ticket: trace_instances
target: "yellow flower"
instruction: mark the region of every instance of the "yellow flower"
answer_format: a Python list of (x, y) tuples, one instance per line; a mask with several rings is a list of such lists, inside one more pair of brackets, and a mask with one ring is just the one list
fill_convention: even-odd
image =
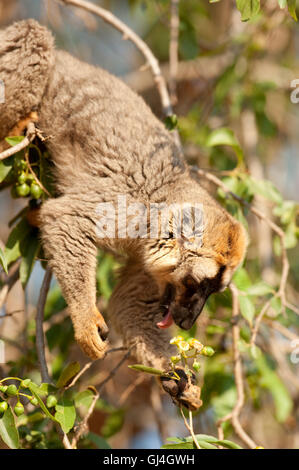
[(180, 350), (185, 352), (190, 350), (190, 345), (185, 341), (179, 341), (177, 345)]
[(179, 342), (183, 341), (183, 337), (181, 336), (175, 336), (177, 337), (173, 337), (170, 341), (170, 344), (173, 344), (178, 345)]
[(194, 338), (192, 338), (189, 342), (190, 346), (198, 351), (201, 351), (203, 348), (204, 347), (202, 343), (196, 339)]

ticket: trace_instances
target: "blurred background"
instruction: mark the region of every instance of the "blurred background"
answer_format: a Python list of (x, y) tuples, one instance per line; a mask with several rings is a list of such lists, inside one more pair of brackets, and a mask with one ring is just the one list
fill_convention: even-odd
[[(263, 361), (251, 357), (246, 348), (251, 331), (244, 311), (241, 331), (246, 382), (245, 389), (246, 401), (242, 415), (242, 423), (254, 440), (266, 448), (299, 448), (299, 363), (291, 362), (290, 355), (299, 330), (298, 301), (299, 264), (297, 238), (299, 160), (297, 155), (299, 140), (299, 103), (291, 102), (292, 81), (299, 78), (299, 32), (297, 23), (285, 9), (280, 9), (277, 0), (262, 1), (261, 12), (249, 21), (243, 22), (234, 1), (224, 0), (211, 4), (206, 0), (185, 0), (180, 2), (179, 57), (177, 76), (177, 94), (174, 105), (186, 157), (191, 164), (210, 171), (224, 180), (231, 190), (258, 206), (267, 216), (280, 224), (286, 233), (290, 270), (287, 294), (290, 304), (283, 315), (280, 303), (274, 301), (260, 330), (257, 343), (263, 354)], [(35, 18), (52, 30), (58, 47), (68, 51), (80, 59), (104, 68), (120, 77), (142, 95), (156, 114), (163, 119), (159, 98), (150, 71), (144, 67), (144, 59), (132, 44), (100, 19), (83, 10), (65, 6), (53, 0), (0, 0), (0, 28), (22, 18)], [(140, 376), (126, 367), (127, 362), (107, 385), (92, 417), (90, 426), (94, 441), (82, 442), (84, 447), (109, 445), (114, 448), (159, 448), (168, 436), (188, 434), (179, 413), (166, 396), (162, 396), (149, 377)], [(216, 356), (204, 362), (201, 377), (203, 388), (203, 406), (194, 419), (195, 432), (216, 435), (215, 422), (233, 408), (236, 396), (231, 356), (230, 320), (231, 314), (231, 300), (229, 292), (212, 297), (192, 334), (216, 350)], [(6, 341), (6, 365), (0, 365), (0, 374), (38, 377), (36, 366), (34, 315), (43, 275), (42, 265), (37, 259), (25, 291), (18, 279), (13, 279), (4, 306), (0, 295), (0, 337)], [(277, 288), (281, 274), (279, 243), (267, 224), (256, 219), (238, 204), (211, 186), (206, 187), (249, 229), (250, 243), (247, 262), (236, 281), (239, 289), (248, 293), (250, 287), (263, 284)], [(164, 76), (169, 80), (169, 46), (170, 2), (166, 0), (106, 0), (94, 2), (114, 13), (142, 37), (160, 61)], [(47, 357), (53, 377), (57, 378), (64, 365), (74, 359), (83, 364), (87, 362), (74, 342), (72, 328), (58, 284), (53, 280), (47, 302), (45, 328), (48, 346)], [(110, 256), (99, 253), (98, 276), (99, 303), (103, 312), (115, 283), (117, 264)], [(26, 199), (11, 199), (9, 188), (2, 191), (0, 197), (0, 239), (5, 243), (10, 232), (9, 222), (26, 204)], [(122, 353), (116, 353), (90, 367), (80, 386), (97, 385), (121, 358)], [(238, 166), (233, 146), (209, 145), (213, 131), (227, 127), (233, 131), (244, 153), (242, 164)], [(269, 294), (265, 292), (248, 295), (249, 309), (253, 317), (259, 313)], [(241, 443), (228, 423), (224, 432)], [(120, 338), (112, 337), (113, 346), (121, 346)], [(52, 447), (59, 445), (52, 436)]]

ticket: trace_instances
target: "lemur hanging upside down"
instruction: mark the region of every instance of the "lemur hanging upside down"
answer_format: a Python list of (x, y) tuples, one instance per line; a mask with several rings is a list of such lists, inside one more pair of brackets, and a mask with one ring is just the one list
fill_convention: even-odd
[[(228, 285), (234, 272), (243, 260), (246, 248), (246, 236), (243, 227), (210, 196), (191, 175), (187, 165), (182, 159), (171, 134), (153, 114), (144, 101), (120, 80), (100, 68), (81, 62), (66, 52), (55, 49), (53, 37), (48, 30), (32, 19), (16, 23), (0, 32), (0, 79), (5, 83), (5, 103), (0, 104), (0, 140), (4, 138), (17, 123), (33, 112), (38, 114), (38, 129), (49, 138), (46, 144), (54, 164), (57, 196), (43, 203), (40, 213), (40, 224), (42, 243), (50, 265), (61, 287), (73, 322), (76, 340), (87, 355), (94, 359), (103, 357), (107, 349), (108, 329), (103, 317), (96, 307), (96, 259), (98, 247), (125, 255), (127, 264), (110, 302), (111, 319), (124, 337), (125, 344), (130, 345), (139, 362), (161, 368), (168, 367), (169, 345), (164, 331), (173, 321), (183, 329), (190, 329), (201, 311), (209, 295), (222, 290)], [(100, 236), (98, 229), (99, 203), (117, 204), (119, 196), (126, 197), (127, 203), (148, 206), (157, 204), (202, 205), (204, 223), (199, 244), (196, 236), (174, 237), (170, 229), (168, 236), (146, 237), (144, 233), (140, 237)]]

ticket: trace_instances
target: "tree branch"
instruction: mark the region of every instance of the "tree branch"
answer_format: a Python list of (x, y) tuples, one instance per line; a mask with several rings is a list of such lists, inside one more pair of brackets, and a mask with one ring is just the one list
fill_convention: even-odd
[(41, 376), (43, 382), (51, 383), (51, 379), (49, 375), (45, 355), (45, 346), (43, 326), (44, 314), (44, 309), (48, 292), (49, 290), (52, 274), (49, 266), (46, 270), (41, 288), (37, 306), (36, 323), (36, 344)]
[(243, 428), (240, 422), (240, 414), (244, 405), (244, 389), (242, 365), (241, 357), (238, 346), (240, 335), (240, 329), (237, 322), (237, 319), (239, 315), (239, 310), (238, 289), (232, 284), (230, 284), (230, 288), (232, 295), (232, 317), (233, 325), (232, 329), (233, 341), (234, 374), (237, 391), (237, 401), (231, 413), (220, 419), (217, 424), (218, 426), (218, 432), (219, 440), (223, 440), (223, 432), (221, 424), (227, 420), (231, 420), (234, 429), (236, 433), (247, 446), (253, 449), (257, 447), (256, 443), (248, 435)]
[(169, 81), (170, 94), (171, 102), (173, 106), (177, 104), (177, 95), (176, 84), (178, 68), (178, 51), (179, 29), (179, 0), (172, 0), (171, 3), (170, 35), (169, 54), (169, 72), (170, 76)]
[(30, 144), (38, 134), (38, 132), (33, 122), (30, 122), (27, 127), (27, 130), (26, 135), (22, 141), (18, 144), (0, 153), (0, 161), (5, 159), (13, 155), (29, 146)]

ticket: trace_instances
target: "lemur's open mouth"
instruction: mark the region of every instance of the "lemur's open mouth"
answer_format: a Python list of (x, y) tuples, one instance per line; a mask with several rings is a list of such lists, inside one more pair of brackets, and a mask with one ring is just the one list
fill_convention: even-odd
[(163, 295), (160, 304), (160, 308), (162, 309), (163, 313), (163, 318), (159, 323), (158, 321), (157, 325), (160, 329), (164, 329), (168, 328), (172, 325), (174, 321), (170, 310), (170, 305), (174, 298), (175, 294), (175, 287), (171, 284), (167, 284)]
[(161, 329), (165, 329), (170, 327), (173, 323), (173, 318), (171, 313), (169, 309), (168, 312), (163, 316), (163, 320), (157, 323), (157, 326)]
[(176, 288), (172, 284), (168, 284), (166, 287), (160, 302), (160, 307), (163, 313), (163, 319), (157, 323), (158, 328), (163, 329), (169, 328), (174, 323), (184, 330), (189, 330), (193, 325), (200, 314), (210, 293), (207, 289), (200, 288), (197, 284), (193, 283), (186, 286), (186, 290), (184, 296), (181, 298), (179, 303), (175, 301)]

